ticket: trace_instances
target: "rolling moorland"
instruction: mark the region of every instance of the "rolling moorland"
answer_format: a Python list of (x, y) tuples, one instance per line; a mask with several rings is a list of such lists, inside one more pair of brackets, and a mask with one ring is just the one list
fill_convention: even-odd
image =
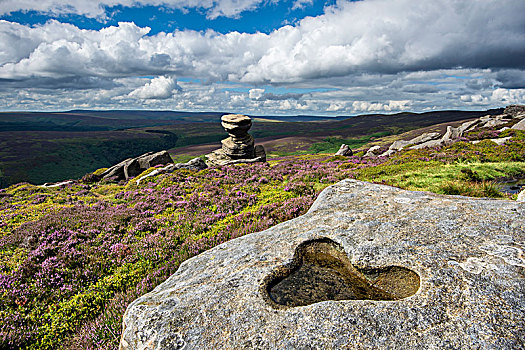
[[(461, 141), (442, 147), (403, 150), (388, 157), (364, 157), (364, 146), (372, 143), (380, 145), (417, 132), (442, 129), (444, 125), (486, 114), (482, 112), (460, 116), (458, 112), (444, 112), (433, 120), (427, 115), (401, 114), (390, 118), (386, 116), (364, 116), (329, 122), (293, 123), (255, 120), (252, 132), (257, 139), (274, 146), (266, 151), (271, 155), (268, 163), (219, 167), (198, 171), (180, 170), (147, 178), (138, 185), (132, 180), (126, 183), (92, 182), (90, 176), (58, 188), (45, 188), (26, 183), (12, 184), (0, 192), (0, 348), (15, 349), (116, 349), (120, 337), (122, 316), (130, 301), (152, 289), (176, 271), (181, 262), (203, 251), (230, 239), (265, 229), (305, 213), (321, 190), (347, 177), (405, 188), (445, 194), (513, 199), (517, 196), (501, 192), (497, 180), (525, 177), (525, 132), (518, 130), (499, 131), (489, 128), (467, 133)], [(173, 134), (148, 133), (149, 126), (122, 131), (161, 139), (169, 135), (177, 135), (177, 141), (201, 133), (207, 143), (226, 137), (218, 122), (163, 124), (156, 121), (155, 129)], [(331, 156), (342, 142), (349, 143), (356, 151), (352, 157)], [(503, 146), (487, 139), (496, 137), (511, 137)], [(176, 157), (184, 158), (183, 151), (171, 150)], [(92, 142), (104, 142), (104, 138), (91, 139), (83, 133)], [(189, 152), (191, 144), (178, 144)], [(117, 133), (114, 129), (100, 132)], [(113, 141), (123, 141), (117, 137)]]
[[(218, 142), (226, 135), (219, 122), (221, 113), (152, 112), (135, 111), (73, 111), (61, 113), (0, 113), (0, 188), (25, 181), (35, 184), (80, 178), (86, 173), (102, 167), (107, 167), (129, 157), (134, 157), (149, 151), (169, 150), (176, 161), (185, 161), (192, 157), (206, 153), (217, 147)], [(412, 113), (402, 113), (391, 115), (372, 115), (333, 118), (308, 116), (286, 117), (253, 117), (254, 123), (251, 133), (266, 149), (270, 157), (301, 154), (334, 153), (343, 142), (357, 148), (379, 137), (399, 134), (407, 131), (442, 123), (449, 123), (488, 114), (500, 114), (502, 109), (485, 111), (442, 111), (418, 114)]]

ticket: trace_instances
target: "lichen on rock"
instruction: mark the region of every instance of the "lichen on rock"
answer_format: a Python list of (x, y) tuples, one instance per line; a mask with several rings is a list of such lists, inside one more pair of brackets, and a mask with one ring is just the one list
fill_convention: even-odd
[[(438, 195), (424, 192), (415, 192), (352, 180), (345, 180), (323, 190), (307, 214), (261, 232), (250, 234), (227, 242), (184, 262), (175, 274), (152, 291), (131, 303), (125, 313), (121, 349), (163, 349), (167, 343), (174, 348), (195, 349), (443, 349), (518, 349), (525, 341), (524, 274), (525, 206), (519, 202)], [(312, 279), (329, 269), (340, 287), (349, 287), (344, 297), (330, 289), (330, 285), (318, 280), (320, 299), (303, 286), (294, 293), (293, 281), (282, 287), (291, 302), (278, 303), (271, 289), (306, 264), (316, 265), (297, 281), (313, 284)], [(292, 301), (299, 295), (311, 300), (297, 303)], [(335, 297), (322, 297), (332, 293)]]

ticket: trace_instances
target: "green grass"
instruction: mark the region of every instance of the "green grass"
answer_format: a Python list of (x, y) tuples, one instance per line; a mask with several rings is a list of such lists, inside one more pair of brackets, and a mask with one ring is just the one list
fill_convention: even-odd
[(372, 140), (378, 138), (390, 135), (391, 133), (387, 131), (383, 132), (379, 132), (357, 138), (352, 138), (346, 139), (338, 137), (328, 137), (323, 140), (323, 142), (314, 143), (309, 147), (308, 151), (303, 151), (306, 153), (312, 153), (316, 154), (321, 153), (334, 153), (338, 151), (340, 147), (343, 143), (347, 145), (352, 149), (356, 149), (366, 144)]
[[(525, 164), (521, 162), (495, 162), (487, 163), (475, 162), (469, 163), (461, 162), (446, 164), (435, 161), (426, 162), (420, 161), (416, 161), (398, 164), (387, 164), (374, 167), (356, 170), (358, 180), (384, 183), (409, 190), (426, 191), (445, 194), (459, 194), (480, 197), (503, 197), (494, 181), (502, 178), (525, 175)], [(475, 176), (474, 181), (471, 175), (465, 172), (468, 168)]]

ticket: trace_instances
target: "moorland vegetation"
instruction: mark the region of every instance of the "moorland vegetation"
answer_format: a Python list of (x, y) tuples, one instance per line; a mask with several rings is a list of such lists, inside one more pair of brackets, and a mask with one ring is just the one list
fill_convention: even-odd
[[(216, 144), (225, 136), (219, 122), (221, 113), (193, 113), (150, 111), (72, 111), (60, 113), (27, 113), (22, 112), (0, 113), (0, 188), (25, 181), (35, 184), (79, 178), (93, 169), (108, 167), (130, 157), (135, 157), (150, 151), (169, 150), (172, 155), (177, 154), (177, 161), (187, 161), (185, 147), (202, 144)], [(417, 114), (404, 112), (394, 115), (368, 115), (343, 118), (318, 118), (311, 122), (290, 122), (295, 119), (302, 120), (307, 117), (277, 117), (273, 119), (255, 118), (252, 133), (257, 140), (274, 140), (272, 156), (335, 152), (342, 142), (356, 148), (379, 136), (392, 135), (435, 124), (499, 113), (503, 110), (473, 111), (440, 111)]]
[[(198, 171), (180, 170), (147, 178), (138, 185), (132, 180), (120, 183), (90, 182), (90, 176), (58, 188), (46, 188), (24, 183), (13, 185), (0, 191), (0, 349), (116, 349), (120, 336), (122, 315), (131, 301), (152, 289), (176, 271), (183, 261), (225, 241), (253, 232), (260, 231), (305, 213), (322, 189), (347, 177), (396, 186), (411, 190), (431, 191), (435, 193), (513, 199), (517, 196), (499, 192), (497, 179), (525, 176), (525, 132), (516, 130), (467, 134), (463, 140), (447, 146), (415, 150), (404, 150), (389, 157), (364, 157), (362, 150), (349, 157), (333, 156), (324, 154), (275, 157), (267, 163), (218, 167)], [(468, 141), (493, 137), (512, 137), (502, 146), (486, 139), (474, 145)]]

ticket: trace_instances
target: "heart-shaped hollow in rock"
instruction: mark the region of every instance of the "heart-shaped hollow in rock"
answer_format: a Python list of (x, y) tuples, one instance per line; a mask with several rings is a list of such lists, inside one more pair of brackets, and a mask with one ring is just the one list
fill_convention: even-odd
[(420, 280), (418, 273), (404, 267), (394, 266), (375, 268), (357, 268), (351, 264), (343, 248), (335, 242), (327, 238), (304, 242), (297, 247), (292, 262), (288, 265), (278, 268), (263, 281), (262, 290), (265, 300), (277, 308), (303, 306), (327, 300), (371, 300), (394, 301), (413, 295), (419, 290)]

